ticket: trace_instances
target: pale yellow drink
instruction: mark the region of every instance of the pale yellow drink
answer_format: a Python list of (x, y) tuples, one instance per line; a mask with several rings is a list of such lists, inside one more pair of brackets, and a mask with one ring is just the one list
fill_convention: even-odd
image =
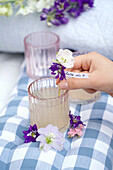
[(92, 94), (89, 93), (82, 89), (79, 89), (75, 90), (71, 90), (70, 89), (69, 94), (71, 98), (71, 101), (76, 104), (86, 104), (96, 101), (98, 98), (99, 100), (99, 98), (101, 94), (102, 93), (98, 91)]
[(31, 87), (33, 94), (31, 97), (29, 94), (29, 99), (30, 117), (30, 125), (37, 124), (38, 128), (45, 127), (49, 124), (51, 124), (58, 127), (60, 130), (65, 129), (66, 125), (67, 126), (69, 119), (69, 106), (68, 91), (61, 90), (61, 94), (59, 98), (58, 95), (58, 90), (60, 90), (56, 87), (45, 87), (38, 90), (34, 90)]

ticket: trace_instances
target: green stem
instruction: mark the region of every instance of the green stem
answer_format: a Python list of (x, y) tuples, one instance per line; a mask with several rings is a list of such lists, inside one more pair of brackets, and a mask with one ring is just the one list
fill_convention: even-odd
[(60, 97), (60, 95), (61, 89), (59, 89), (58, 93), (58, 97)]

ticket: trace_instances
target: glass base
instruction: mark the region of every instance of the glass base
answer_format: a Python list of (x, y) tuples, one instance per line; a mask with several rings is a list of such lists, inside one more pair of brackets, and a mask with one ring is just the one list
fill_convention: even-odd
[(68, 122), (63, 128), (59, 129), (60, 132), (64, 132), (67, 131), (68, 127), (69, 129), (69, 120)]

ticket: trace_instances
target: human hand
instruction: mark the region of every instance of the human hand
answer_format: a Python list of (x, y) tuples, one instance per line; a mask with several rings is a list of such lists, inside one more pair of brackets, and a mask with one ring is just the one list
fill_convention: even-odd
[(89, 73), (89, 79), (88, 79), (70, 78), (66, 80), (64, 80), (60, 82), (57, 79), (57, 83), (60, 89), (65, 89), (69, 90), (76, 89), (83, 89), (90, 93), (93, 93), (97, 91), (101, 91), (111, 94), (109, 95), (113, 95), (113, 62), (105, 57), (95, 52), (90, 52), (90, 53), (82, 55), (75, 57), (75, 61), (74, 66), (71, 70), (68, 71), (83, 73)]

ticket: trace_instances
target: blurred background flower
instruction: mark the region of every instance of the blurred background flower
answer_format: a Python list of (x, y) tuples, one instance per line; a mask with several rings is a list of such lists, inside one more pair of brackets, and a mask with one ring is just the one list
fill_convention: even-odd
[(14, 12), (16, 7), (16, 15), (18, 15), (20, 14), (24, 16), (29, 14), (37, 12), (40, 13), (40, 18), (42, 21), (45, 20), (47, 21), (47, 25), (49, 26), (54, 25), (58, 26), (63, 24), (67, 24), (69, 21), (68, 15), (72, 16), (72, 17), (76, 18), (83, 12), (93, 7), (94, 0), (0, 0), (0, 15), (11, 16)]

